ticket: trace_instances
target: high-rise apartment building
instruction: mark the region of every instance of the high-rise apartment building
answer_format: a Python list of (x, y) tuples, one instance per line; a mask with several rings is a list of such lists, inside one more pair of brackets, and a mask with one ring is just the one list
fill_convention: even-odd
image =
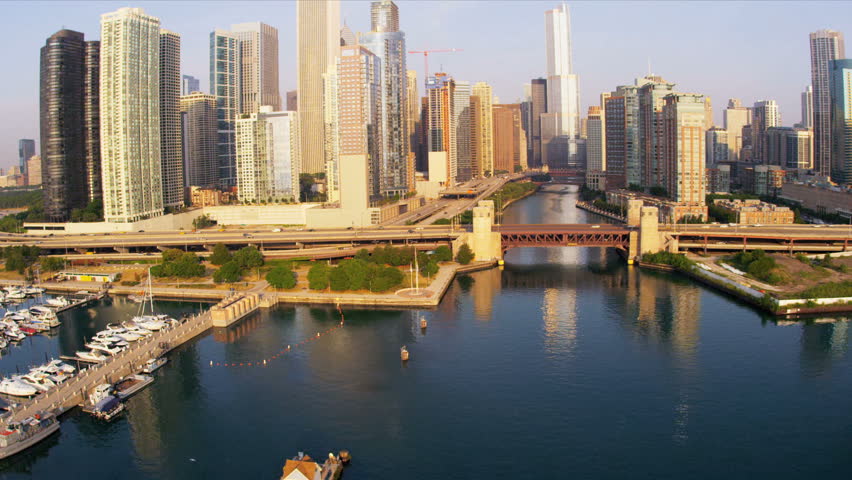
[(635, 84), (620, 86), (603, 99), (604, 109), (604, 131), (607, 174), (606, 182), (607, 188), (624, 188), (631, 185), (641, 185), (643, 180), (639, 136), (639, 86), (644, 83), (645, 79), (636, 79)]
[[(417, 79), (416, 71), (412, 70), (407, 70), (406, 75), (406, 109), (407, 133), (409, 140), (409, 153), (412, 159), (420, 154), (420, 139), (421, 135), (420, 131), (421, 127), (420, 123), (421, 115), (421, 99), (418, 92)], [(414, 174), (415, 167), (414, 162), (410, 162), (411, 175)]]
[(457, 181), (462, 182), (466, 181), (472, 178), (472, 152), (471, 143), (473, 139), (471, 128), (472, 121), (471, 116), (470, 99), (472, 90), (470, 82), (466, 81), (456, 81), (454, 93), (453, 110), (454, 122), (456, 126), (456, 135)]
[(360, 35), (359, 44), (370, 50), (380, 61), (379, 79), (381, 87), (381, 123), (379, 127), (381, 131), (382, 153), (379, 173), (380, 193), (386, 196), (398, 194), (403, 195), (409, 191), (409, 176), (413, 176), (409, 164), (410, 151), (408, 129), (408, 76), (406, 62), (405, 33), (399, 30), (399, 15), (397, 5), (392, 0), (379, 0), (371, 3), (371, 31)]
[(291, 90), (286, 92), (286, 107), (287, 111), (298, 111), (298, 90)]
[[(40, 69), (40, 134), (42, 171), (45, 217), (50, 221), (67, 221), (72, 209), (86, 207), (87, 199), (84, 126), (85, 120), (84, 105), (87, 99), (84, 88), (86, 44), (83, 33), (69, 30), (60, 30), (48, 38), (41, 50)], [(19, 155), (23, 166), (22, 171), (26, 171), (26, 162), (35, 155), (35, 141), (25, 139), (19, 141)]]
[(741, 161), (741, 154), (744, 146), (748, 144), (744, 137), (743, 130), (744, 127), (751, 125), (752, 121), (752, 114), (751, 109), (742, 106), (739, 99), (729, 99), (728, 106), (724, 113), (724, 127), (727, 132), (728, 143), (729, 147), (728, 158), (731, 161)]
[(803, 128), (813, 128), (813, 91), (812, 86), (808, 85), (805, 90), (801, 95), (801, 104), (802, 116), (800, 126)]
[(595, 171), (600, 172), (606, 171), (606, 159), (603, 154), (604, 150), (604, 132), (602, 129), (602, 114), (600, 106), (590, 106), (588, 110), (587, 119), (587, 140), (586, 145), (587, 151), (586, 155), (587, 161), (587, 172)]
[(110, 222), (131, 222), (163, 214), (163, 189), (160, 144), (160, 19), (145, 14), (141, 8), (121, 8), (117, 11), (101, 15), (101, 36), (100, 97), (102, 174), (103, 199), (105, 219)]
[[(641, 162), (643, 175), (642, 186), (647, 187), (664, 186), (668, 183), (665, 177), (666, 167), (664, 160), (664, 126), (662, 110), (665, 103), (665, 97), (674, 92), (674, 84), (666, 81), (659, 76), (649, 76), (642, 79), (646, 82), (639, 88), (639, 137)], [(702, 111), (702, 120), (706, 113)]]
[(273, 107), (274, 112), (281, 110), (281, 98), (279, 90), (278, 45), (278, 33), (277, 29), (261, 22), (251, 22), (232, 25), (230, 30), (239, 41), (240, 55), (240, 113), (245, 114), (259, 111), (260, 106), (268, 105)]
[(196, 92), (200, 92), (200, 83), (199, 79), (189, 75), (181, 75), (181, 96), (186, 96)]
[(323, 152), (325, 156), (324, 165), (326, 176), (326, 203), (335, 203), (340, 201), (339, 156), (339, 102), (337, 64), (331, 66), (323, 75), (323, 107), (324, 135)]
[(762, 100), (755, 102), (752, 113), (752, 162), (767, 164), (767, 157), (766, 132), (768, 128), (781, 126), (781, 120), (780, 115), (776, 101), (772, 100)]
[(297, 5), (297, 55), (299, 107), (303, 171), (307, 173), (315, 173), (324, 171), (325, 154), (324, 149), (323, 76), (336, 61), (340, 47), (340, 11), (339, 0), (298, 0)]
[(218, 186), (218, 166), (216, 152), (217, 134), (216, 99), (214, 95), (197, 92), (180, 97), (181, 132), (182, 144), (182, 157), (184, 169), (184, 187), (195, 186), (209, 188)]
[(531, 166), (535, 168), (540, 168), (543, 164), (542, 159), (541, 118), (544, 113), (547, 113), (547, 82), (545, 78), (531, 79), (531, 124), (530, 128), (531, 134), (531, 141), (530, 150), (532, 154), (530, 161)]
[(42, 180), (41, 157), (38, 155), (33, 155), (27, 162), (27, 167), (25, 175), (26, 179), (26, 185), (31, 186), (37, 186), (42, 184)]
[(230, 188), (236, 186), (236, 159), (235, 122), (237, 115), (241, 112), (240, 77), (241, 53), (240, 42), (235, 33), (217, 29), (210, 33), (210, 93), (216, 98), (217, 116), (217, 139), (216, 150), (219, 184), (223, 188)]
[[(32, 139), (20, 139), (18, 142), (19, 166), (22, 172), (26, 173), (27, 163), (29, 159), (36, 154), (35, 147), (35, 141)], [(44, 147), (41, 148), (44, 150)]]
[(784, 127), (769, 127), (765, 133), (766, 155), (766, 164), (777, 166), (786, 169), (811, 169), (811, 164), (813, 136), (811, 129)]
[(705, 110), (703, 96), (695, 94), (670, 94), (665, 97), (662, 115), (663, 119), (663, 142), (665, 173), (661, 176), (667, 180), (665, 186), (669, 195), (674, 201), (694, 205), (704, 205), (706, 189), (705, 154), (705, 133), (704, 128)]
[(708, 168), (715, 168), (719, 163), (728, 161), (728, 132), (723, 128), (715, 126), (706, 131), (706, 138), (705, 143), (706, 157), (705, 162)]
[(382, 105), (381, 60), (364, 46), (341, 46), (341, 54), (337, 63), (337, 84), (338, 102), (337, 106), (339, 171), (343, 170), (343, 163), (350, 160), (352, 156), (365, 157), (370, 183), (368, 191), (371, 196), (381, 196), (381, 171), (383, 149), (382, 134)]
[(102, 198), (101, 147), (100, 130), (101, 126), (100, 105), (100, 41), (87, 41), (85, 47), (83, 91), (83, 114), (84, 118), (83, 131), (85, 159), (85, 169), (88, 202)]
[(300, 164), (298, 143), (299, 135), (299, 124), (296, 112), (273, 112), (271, 106), (262, 106), (259, 112), (241, 116), (236, 122), (237, 156), (237, 195), (240, 202), (253, 203), (272, 203), (298, 200)]
[(471, 99), (472, 160), (472, 172), (474, 176), (492, 175), (495, 170), (494, 166), (493, 110), (492, 100), (493, 96), (492, 86), (485, 82), (478, 82), (473, 85)]
[(456, 129), (454, 112), (455, 82), (447, 73), (437, 73), (428, 79), (426, 87), (428, 99), (427, 120), (426, 130), (428, 138), (427, 142), (429, 181), (450, 184), (454, 184), (458, 174), (456, 144)]
[(541, 115), (542, 143), (542, 162), (550, 167), (575, 168), (583, 168), (583, 148), (579, 133), (580, 127), (579, 77), (573, 72), (571, 45), (570, 16), (567, 5), (563, 3), (560, 7), (545, 12), (546, 56), (547, 70), (547, 112)]
[(180, 107), (179, 103), (180, 93), (180, 35), (161, 28), (160, 41), (160, 69), (159, 73), (160, 131), (161, 140), (160, 145), (163, 201), (165, 207), (175, 207), (183, 205), (185, 196), (181, 148)]
[(495, 172), (513, 172), (517, 169), (527, 169), (527, 155), (525, 138), (522, 127), (521, 110), (519, 104), (494, 104), (492, 110), (493, 114), (494, 144), (494, 166)]
[(831, 113), (831, 179), (838, 183), (847, 185), (852, 184), (852, 59), (831, 60), (829, 68), (829, 78)]
[(819, 175), (830, 176), (832, 167), (831, 154), (831, 100), (829, 80), (830, 76), (830, 61), (845, 58), (845, 47), (842, 33), (830, 30), (819, 30), (809, 34), (811, 62), (811, 84), (813, 88), (813, 118), (814, 140), (814, 168)]

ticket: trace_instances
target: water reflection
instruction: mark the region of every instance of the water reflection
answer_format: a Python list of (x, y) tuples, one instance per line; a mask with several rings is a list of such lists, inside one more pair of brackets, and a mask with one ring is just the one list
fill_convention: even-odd
[(823, 319), (823, 322), (811, 320), (801, 325), (801, 333), (800, 340), (801, 348), (800, 359), (802, 372), (807, 376), (819, 376), (827, 373), (831, 368), (834, 361), (845, 357), (848, 349), (849, 337), (848, 333), (849, 323), (844, 319), (839, 320), (831, 319)]

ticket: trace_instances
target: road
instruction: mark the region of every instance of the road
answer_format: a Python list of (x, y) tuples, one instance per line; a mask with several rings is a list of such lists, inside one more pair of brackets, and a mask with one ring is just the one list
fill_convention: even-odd
[(746, 235), (787, 236), (805, 238), (823, 239), (828, 237), (842, 239), (848, 237), (852, 238), (852, 229), (845, 225), (804, 225), (800, 224), (780, 225), (762, 225), (758, 226), (748, 225), (699, 225), (692, 224), (676, 226), (661, 225), (659, 231), (681, 234), (698, 235), (710, 234), (715, 235), (728, 235), (737, 236)]

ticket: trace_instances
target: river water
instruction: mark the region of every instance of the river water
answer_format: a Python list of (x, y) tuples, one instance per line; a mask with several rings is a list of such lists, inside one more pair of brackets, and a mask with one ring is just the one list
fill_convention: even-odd
[[(346, 447), (355, 458), (344, 479), (613, 478), (848, 478), (852, 469), (852, 420), (848, 412), (852, 389), (847, 320), (839, 318), (779, 325), (746, 305), (680, 277), (628, 268), (612, 251), (590, 247), (510, 250), (505, 267), (457, 278), (437, 311), (423, 312), (430, 324), (422, 333), (415, 312), (344, 310), (346, 325), (258, 367), (256, 362), (339, 324), (338, 312), (330, 308), (286, 307), (261, 313), (227, 330), (218, 330), (174, 351), (153, 385), (129, 400), (125, 416), (107, 425), (74, 410), (63, 417), (61, 433), (28, 452), (0, 463), (0, 478), (176, 479), (279, 478), (285, 460), (302, 450), (318, 458)], [(86, 337), (107, 323), (129, 316), (137, 306), (117, 298), (94, 307), (65, 314), (57, 337), (35, 337), (5, 351), (0, 368), (6, 374), (52, 355), (73, 353)], [(503, 216), (506, 223), (599, 223), (605, 220), (574, 208), (575, 194), (540, 193), (512, 205)], [(206, 308), (204, 304), (161, 302), (157, 307), (174, 315)], [(402, 365), (398, 353), (407, 344), (412, 360)]]

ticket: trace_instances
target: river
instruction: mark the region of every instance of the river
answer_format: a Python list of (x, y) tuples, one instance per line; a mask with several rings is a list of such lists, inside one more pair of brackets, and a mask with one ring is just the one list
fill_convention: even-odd
[[(430, 325), (421, 333), (416, 312), (344, 310), (346, 325), (261, 366), (254, 364), (339, 323), (337, 311), (328, 308), (286, 307), (263, 312), (227, 330), (218, 330), (176, 350), (150, 387), (129, 400), (125, 415), (108, 425), (75, 411), (63, 416), (62, 432), (30, 451), (0, 463), (0, 478), (185, 479), (279, 478), (284, 461), (301, 450), (319, 458), (346, 447), (354, 457), (344, 479), (697, 478), (846, 478), (852, 471), (852, 419), (846, 410), (852, 391), (847, 319), (833, 319), (780, 325), (746, 305), (676, 275), (637, 270), (606, 249), (572, 247), (510, 250), (505, 267), (457, 278), (437, 311), (423, 312)], [(35, 337), (5, 351), (0, 368), (5, 374), (50, 355), (73, 353), (83, 339), (108, 322), (125, 318), (137, 307), (118, 297), (94, 307), (64, 314), (57, 337)], [(576, 194), (540, 193), (512, 205), (501, 218), (504, 223), (600, 223), (606, 220), (575, 208)], [(158, 307), (174, 315), (206, 308), (204, 304), (158, 302)], [(398, 353), (407, 344), (412, 360), (402, 365)]]

